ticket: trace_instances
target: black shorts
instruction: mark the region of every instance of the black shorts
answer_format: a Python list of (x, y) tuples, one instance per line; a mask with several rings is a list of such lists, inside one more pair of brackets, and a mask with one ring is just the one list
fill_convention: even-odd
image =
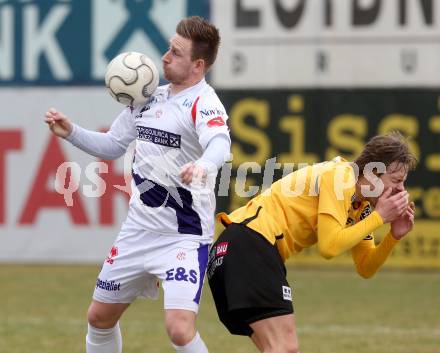
[(251, 336), (253, 332), (249, 324), (267, 318), (293, 313), (292, 296), (291, 290), (286, 278), (286, 269), (276, 246), (272, 245), (260, 234), (241, 224), (231, 224), (223, 231), (218, 239), (213, 245), (210, 252), (207, 272), (209, 283), (218, 314), (221, 321), (232, 334)]

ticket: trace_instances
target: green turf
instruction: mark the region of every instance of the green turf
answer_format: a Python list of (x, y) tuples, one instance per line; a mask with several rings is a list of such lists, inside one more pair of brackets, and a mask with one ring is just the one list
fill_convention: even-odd
[[(364, 280), (358, 277), (350, 270), (333, 270), (323, 271), (289, 267), (288, 278), (294, 289), (294, 301), (301, 353), (440, 353), (440, 274), (436, 272), (381, 272), (374, 279)], [(0, 353), (84, 353), (85, 317), (98, 267), (88, 266), (16, 266), (0, 264)], [(161, 300), (155, 302), (139, 300), (127, 311), (121, 323), (124, 341), (124, 353), (147, 353), (172, 352), (163, 327)], [(208, 288), (205, 289), (199, 320), (199, 330), (210, 349), (211, 353), (229, 352), (242, 353), (257, 351), (246, 337), (230, 336), (218, 321)]]

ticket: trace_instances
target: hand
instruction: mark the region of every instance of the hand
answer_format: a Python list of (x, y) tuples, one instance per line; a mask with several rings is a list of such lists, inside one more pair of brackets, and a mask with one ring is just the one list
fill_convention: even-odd
[(414, 202), (410, 202), (408, 205), (406, 210), (404, 214), (392, 222), (391, 223), (391, 234), (395, 239), (399, 240), (405, 236), (409, 232), (412, 230), (414, 223), (415, 206)]
[(72, 131), (72, 124), (70, 120), (62, 113), (57, 111), (53, 108), (46, 112), (45, 117), (45, 121), (49, 126), (50, 129), (56, 136), (64, 138), (68, 137)]
[(201, 182), (204, 177), (206, 177), (206, 173), (203, 167), (198, 166), (193, 162), (189, 162), (183, 166), (179, 174), (183, 183), (187, 185), (194, 181), (195, 182), (196, 181)]
[(387, 188), (379, 198), (375, 207), (375, 209), (381, 216), (385, 224), (386, 223), (390, 223), (404, 215), (407, 209), (408, 203), (408, 192), (404, 190), (395, 194), (396, 195), (391, 195), (392, 191), (392, 188)]

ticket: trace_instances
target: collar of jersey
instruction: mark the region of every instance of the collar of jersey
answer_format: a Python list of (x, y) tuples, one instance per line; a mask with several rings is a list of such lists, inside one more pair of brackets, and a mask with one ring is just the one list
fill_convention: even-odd
[(167, 99), (175, 99), (183, 95), (185, 95), (192, 91), (193, 90), (197, 90), (202, 86), (206, 84), (206, 82), (205, 78), (202, 78), (198, 83), (192, 86), (187, 88), (173, 96), (170, 96), (170, 84), (168, 84), (167, 91)]

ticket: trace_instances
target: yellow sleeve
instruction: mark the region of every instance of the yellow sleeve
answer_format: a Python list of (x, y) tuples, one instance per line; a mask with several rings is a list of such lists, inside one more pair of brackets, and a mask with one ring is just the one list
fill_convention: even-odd
[(362, 220), (352, 226), (346, 225), (354, 187), (350, 189), (345, 189), (343, 195), (336, 193), (338, 185), (335, 185), (334, 173), (323, 173), (320, 184), (318, 206), (317, 227), (318, 249), (322, 256), (326, 258), (331, 258), (340, 254), (354, 247), (369, 234), (383, 224), (383, 220), (376, 210)]
[(376, 248), (374, 241), (374, 238), (371, 237), (359, 243), (359, 244), (352, 248), (352, 257), (357, 271), (359, 275), (365, 278), (371, 278), (383, 264), (391, 252), (398, 241), (389, 232), (382, 240)]
[(326, 258), (332, 258), (354, 247), (365, 238), (365, 237), (383, 224), (383, 220), (377, 211), (374, 211), (361, 221), (352, 226), (342, 226), (339, 221), (329, 214), (318, 214), (318, 229), (317, 233), (318, 243), (318, 248), (321, 255)]
[(319, 183), (318, 208), (318, 216), (321, 214), (327, 214), (333, 217), (341, 226), (345, 226), (347, 220), (348, 214), (348, 209), (351, 204), (351, 195), (346, 191), (341, 195), (337, 195), (336, 189), (339, 185), (335, 185), (334, 172), (330, 171), (325, 173), (321, 175)]

